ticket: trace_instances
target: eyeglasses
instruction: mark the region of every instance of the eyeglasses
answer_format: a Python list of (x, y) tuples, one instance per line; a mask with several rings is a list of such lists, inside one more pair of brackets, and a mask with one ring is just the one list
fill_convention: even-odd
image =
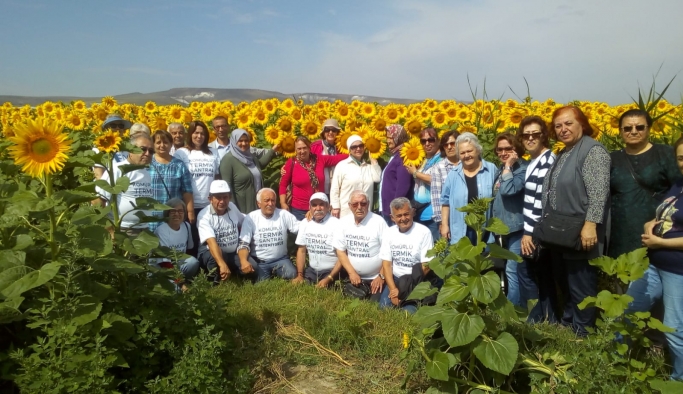
[(624, 126), (622, 127), (622, 131), (626, 133), (631, 133), (635, 126), (635, 131), (640, 132), (644, 131), (647, 127), (647, 125), (638, 125), (634, 126)]
[(215, 124), (214, 129), (227, 129), (228, 127), (228, 125), (226, 124), (224, 125), (216, 125)]
[(365, 146), (364, 144), (360, 144), (358, 145), (354, 145), (349, 148), (351, 150), (363, 149)]
[(424, 139), (420, 139), (421, 144), (423, 144), (423, 145), (427, 143), (433, 143), (437, 140), (435, 138), (431, 137)]
[(496, 152), (500, 153), (505, 152), (510, 152), (514, 150), (514, 148), (512, 147), (502, 147), (500, 148), (496, 148)]
[(154, 148), (144, 147), (138, 147), (143, 151), (143, 155), (145, 153), (151, 154), (154, 154), (155, 152)]
[(444, 147), (448, 148), (455, 147), (456, 143), (454, 142), (448, 142), (444, 144)]
[(542, 133), (543, 132), (539, 131), (537, 132), (527, 133), (523, 133), (522, 135), (522, 139), (527, 139), (531, 138), (532, 139), (539, 139)]
[(336, 133), (335, 134), (339, 133), (339, 130), (332, 128), (326, 128), (322, 131), (325, 133), (330, 132)]
[(108, 127), (106, 128), (119, 130), (123, 130), (125, 129), (125, 125), (122, 123), (112, 123), (106, 126)]
[(184, 212), (184, 210), (182, 209), (170, 209), (172, 210), (168, 210), (169, 214), (183, 214)]
[(359, 206), (362, 207), (366, 207), (368, 206), (368, 202), (366, 201), (362, 202), (360, 202), (350, 203), (348, 204), (353, 208), (358, 208)]

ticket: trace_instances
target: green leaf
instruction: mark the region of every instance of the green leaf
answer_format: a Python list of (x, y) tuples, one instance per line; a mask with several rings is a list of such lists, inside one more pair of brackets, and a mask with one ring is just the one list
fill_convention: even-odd
[(23, 314), (18, 309), (24, 299), (23, 297), (16, 297), (0, 303), (0, 324), (5, 324), (10, 322), (19, 320), (23, 318)]
[(426, 371), (429, 377), (438, 380), (445, 381), (449, 381), (448, 373), (449, 363), (449, 359), (446, 353), (437, 351), (432, 355), (431, 360), (426, 363)]
[[(621, 316), (627, 308), (629, 304), (634, 298), (626, 294), (621, 295), (613, 294), (607, 290), (603, 290), (598, 294), (595, 302), (595, 306), (603, 310), (603, 315), (606, 317), (615, 318)], [(583, 305), (585, 301), (578, 305), (581, 310)]]
[(99, 222), (108, 215), (111, 211), (111, 206), (107, 206), (102, 208), (95, 209), (89, 206), (81, 206), (74, 214), (71, 219), (72, 224), (77, 225), (89, 225), (94, 224)]
[(472, 296), (478, 301), (488, 304), (497, 298), (501, 290), (499, 277), (494, 271), (490, 271), (483, 275), (468, 276), (467, 281)]
[(74, 190), (64, 190), (54, 193), (55, 199), (62, 200), (69, 206), (83, 203), (87, 203), (99, 197), (95, 194), (82, 191)]
[(502, 321), (507, 322), (512, 322), (518, 320), (518, 316), (514, 306), (507, 298), (504, 292), (500, 292), (498, 296), (491, 305), (491, 310), (495, 312), (500, 317)]
[(442, 328), (444, 336), (451, 347), (457, 347), (467, 345), (476, 339), (481, 333), (485, 326), (483, 319), (477, 315), (469, 315), (466, 313), (460, 313), (454, 310), (448, 310), (443, 313), (442, 322)]
[(135, 249), (134, 253), (140, 256), (145, 256), (151, 252), (155, 248), (159, 246), (159, 240), (156, 236), (151, 233), (147, 231), (144, 231), (131, 241)]
[(649, 384), (652, 389), (660, 391), (663, 394), (680, 394), (683, 390), (683, 382), (678, 381), (674, 381), (668, 380), (670, 381), (656, 380), (650, 380)]
[(52, 279), (58, 272), (62, 264), (56, 262), (52, 262), (42, 266), (41, 269), (30, 272), (3, 289), (0, 286), (0, 293), (6, 298), (11, 298), (16, 297), (23, 293), (46, 283)]
[(498, 235), (506, 235), (510, 233), (509, 228), (501, 219), (496, 217), (491, 217), (488, 222), (484, 229)]
[(660, 320), (653, 317), (654, 318), (650, 318), (647, 324), (648, 327), (665, 333), (669, 332), (670, 333), (675, 332), (676, 330), (663, 324)]
[(32, 237), (27, 234), (21, 234), (17, 236), (15, 245), (12, 250), (23, 250), (30, 246), (34, 245), (34, 241), (33, 241)]
[(162, 211), (171, 209), (173, 208), (158, 202), (152, 198), (146, 197), (137, 197), (135, 203), (136, 209), (145, 210), (155, 210)]
[(123, 193), (127, 191), (130, 185), (130, 180), (129, 178), (125, 176), (120, 176), (116, 181), (115, 185), (110, 193), (115, 194), (119, 194)]
[(110, 254), (113, 249), (113, 242), (111, 238), (111, 234), (101, 225), (92, 225), (90, 226), (86, 226), (78, 227), (78, 232), (79, 236), (78, 243), (79, 250), (85, 257), (105, 256)]
[(518, 255), (506, 249), (495, 243), (488, 243), (489, 251), (489, 257), (502, 258), (502, 259), (511, 260), (518, 262), (522, 262), (522, 258)]
[(438, 292), (439, 290), (436, 288), (431, 286), (431, 282), (421, 282), (415, 287), (407, 299), (410, 300), (421, 300), (429, 296)]
[(77, 326), (81, 326), (89, 323), (97, 319), (101, 311), (102, 307), (102, 303), (95, 298), (90, 296), (84, 296), (77, 299), (78, 304), (70, 320)]
[(447, 310), (442, 306), (421, 306), (417, 311), (412, 317), (414, 321), (419, 323), (423, 327), (427, 327), (432, 325), (438, 321), (441, 320), (443, 312)]
[(481, 255), (481, 254), (485, 247), (485, 243), (480, 243), (474, 247), (468, 237), (462, 237), (457, 243), (453, 245), (449, 248), (450, 254), (445, 261), (458, 263), (459, 262), (469, 261), (474, 262), (475, 257)]
[(500, 373), (504, 375), (509, 375), (515, 365), (519, 351), (518, 344), (512, 335), (506, 332), (502, 332), (495, 340), (491, 338), (487, 337), (482, 338), (481, 342), (473, 349), (473, 351), (481, 363), (486, 367), (492, 370)]
[(100, 179), (94, 182), (94, 183), (97, 187), (110, 194), (117, 194), (115, 189), (111, 185), (108, 180)]
[(92, 269), (99, 272), (114, 272), (123, 271), (129, 274), (137, 274), (145, 271), (145, 268), (140, 265), (130, 261), (121, 256), (111, 255), (111, 256), (95, 260), (91, 265)]
[(24, 266), (26, 257), (26, 253), (22, 251), (6, 250), (0, 250), (0, 272), (10, 268), (20, 266)]
[(125, 341), (135, 334), (135, 329), (132, 323), (126, 318), (114, 313), (107, 313), (101, 316), (102, 323), (107, 323), (102, 325), (104, 333), (112, 335), (121, 341)]
[(453, 301), (457, 302), (461, 301), (469, 295), (469, 290), (466, 284), (462, 283), (461, 279), (457, 276), (450, 276), (445, 282), (438, 294), (437, 299), (437, 305), (442, 305)]
[(141, 169), (149, 167), (148, 165), (140, 165), (128, 164), (126, 165), (121, 165), (118, 167), (122, 174), (123, 175), (124, 175), (135, 170)]

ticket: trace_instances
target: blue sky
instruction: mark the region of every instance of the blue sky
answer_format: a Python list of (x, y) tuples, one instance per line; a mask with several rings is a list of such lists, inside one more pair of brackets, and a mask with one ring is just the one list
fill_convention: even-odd
[(627, 103), (640, 86), (649, 87), (654, 73), (663, 64), (657, 83), (662, 86), (678, 73), (666, 98), (679, 104), (683, 88), (683, 0), (544, 1), (540, 0), (367, 1), (228, 1), (76, 1), (0, 0), (0, 94), (100, 96), (165, 90), (176, 87), (251, 88), (291, 93), (338, 93), (421, 99), (425, 98), (470, 100), (467, 76), (481, 90), (485, 78), (489, 97), (513, 97), (509, 86), (521, 95), (527, 94), (523, 78), (529, 81), (532, 97), (541, 100), (550, 97), (562, 102), (575, 99)]

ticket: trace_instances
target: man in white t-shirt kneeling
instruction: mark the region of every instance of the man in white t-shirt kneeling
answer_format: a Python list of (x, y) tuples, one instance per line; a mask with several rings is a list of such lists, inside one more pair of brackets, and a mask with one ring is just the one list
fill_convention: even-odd
[[(386, 286), (381, 294), (380, 307), (387, 308), (400, 305), (405, 299), (399, 299), (399, 289), (397, 282), (407, 275), (413, 277), (415, 265), (421, 264), (420, 278), (425, 277), (429, 271), (427, 264), (432, 258), (427, 256), (427, 252), (433, 247), (433, 240), (430, 230), (425, 226), (414, 222), (413, 218), (414, 212), (409, 200), (403, 196), (390, 201), (391, 219), (396, 225), (389, 228), (384, 235), (380, 251), (380, 256), (386, 281)], [(415, 304), (401, 305), (403, 309), (413, 314), (417, 309)]]
[(201, 210), (197, 217), (197, 224), (200, 242), (198, 257), (201, 268), (209, 273), (209, 280), (213, 280), (215, 284), (227, 279), (233, 272), (242, 275), (255, 275), (256, 263), (250, 259), (240, 260), (236, 253), (238, 245), (240, 231), (245, 217), (230, 200), (231, 195), (229, 186), (225, 180), (215, 180), (210, 184), (209, 197), (210, 204)]
[[(309, 207), (311, 214), (311, 221), (305, 220), (300, 223), (296, 241), (298, 247), (296, 259), (297, 267), (297, 276), (292, 283), (302, 283), (304, 279), (320, 288), (326, 287), (334, 282), (335, 277), (339, 274), (341, 267), (332, 244), (333, 237), (339, 226), (339, 220), (331, 215), (329, 200), (325, 193), (319, 192), (313, 194), (309, 200)], [(308, 254), (310, 266), (306, 267), (306, 258)]]
[(259, 282), (268, 279), (274, 274), (283, 279), (292, 279), (296, 277), (297, 271), (287, 255), (287, 245), (288, 233), (298, 233), (299, 223), (290, 212), (276, 208), (277, 197), (275, 191), (269, 188), (262, 188), (257, 194), (256, 198), (259, 209), (249, 213), (245, 218), (240, 234), (238, 252), (240, 260), (244, 266), (250, 255), (257, 263), (256, 270)]
[[(350, 196), (349, 205), (352, 215), (347, 215), (340, 219), (340, 228), (335, 234), (333, 244), (336, 250), (337, 256), (341, 264), (348, 275), (350, 284), (367, 292), (367, 298), (375, 302), (379, 302), (385, 282), (382, 272), (382, 260), (379, 255), (383, 237), (386, 233), (388, 228), (384, 219), (380, 216), (370, 212), (369, 199), (366, 193), (361, 190), (353, 190)], [(344, 289), (347, 294), (347, 284)]]

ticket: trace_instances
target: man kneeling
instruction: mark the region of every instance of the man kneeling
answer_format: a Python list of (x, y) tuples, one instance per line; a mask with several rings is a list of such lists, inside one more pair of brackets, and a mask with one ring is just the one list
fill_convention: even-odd
[(382, 241), (380, 252), (386, 283), (380, 301), (380, 306), (385, 308), (397, 306), (413, 314), (418, 307), (414, 304), (405, 302), (413, 287), (425, 278), (429, 272), (427, 264), (431, 259), (427, 257), (427, 253), (433, 246), (433, 241), (431, 233), (427, 227), (413, 221), (414, 210), (407, 198), (401, 197), (393, 200), (390, 205), (392, 221), (397, 225), (391, 227), (386, 231)]
[[(339, 220), (330, 214), (329, 199), (325, 193), (318, 192), (311, 195), (310, 202), (311, 221), (304, 220), (300, 223), (298, 235), (295, 242), (298, 246), (296, 261), (297, 265), (297, 276), (292, 282), (296, 284), (305, 281), (316, 284), (320, 288), (326, 287), (334, 282), (334, 278), (340, 272), (341, 266), (332, 245), (333, 236), (339, 225)], [(306, 257), (307, 253), (310, 265), (306, 268)]]
[(288, 232), (294, 233), (298, 232), (299, 223), (290, 212), (276, 208), (276, 192), (269, 188), (263, 188), (256, 194), (257, 203), (260, 209), (249, 213), (245, 218), (240, 236), (240, 242), (238, 248), (238, 254), (243, 266), (251, 256), (257, 263), (258, 282), (268, 279), (274, 274), (283, 279), (294, 279), (297, 272), (287, 254), (287, 246)]

